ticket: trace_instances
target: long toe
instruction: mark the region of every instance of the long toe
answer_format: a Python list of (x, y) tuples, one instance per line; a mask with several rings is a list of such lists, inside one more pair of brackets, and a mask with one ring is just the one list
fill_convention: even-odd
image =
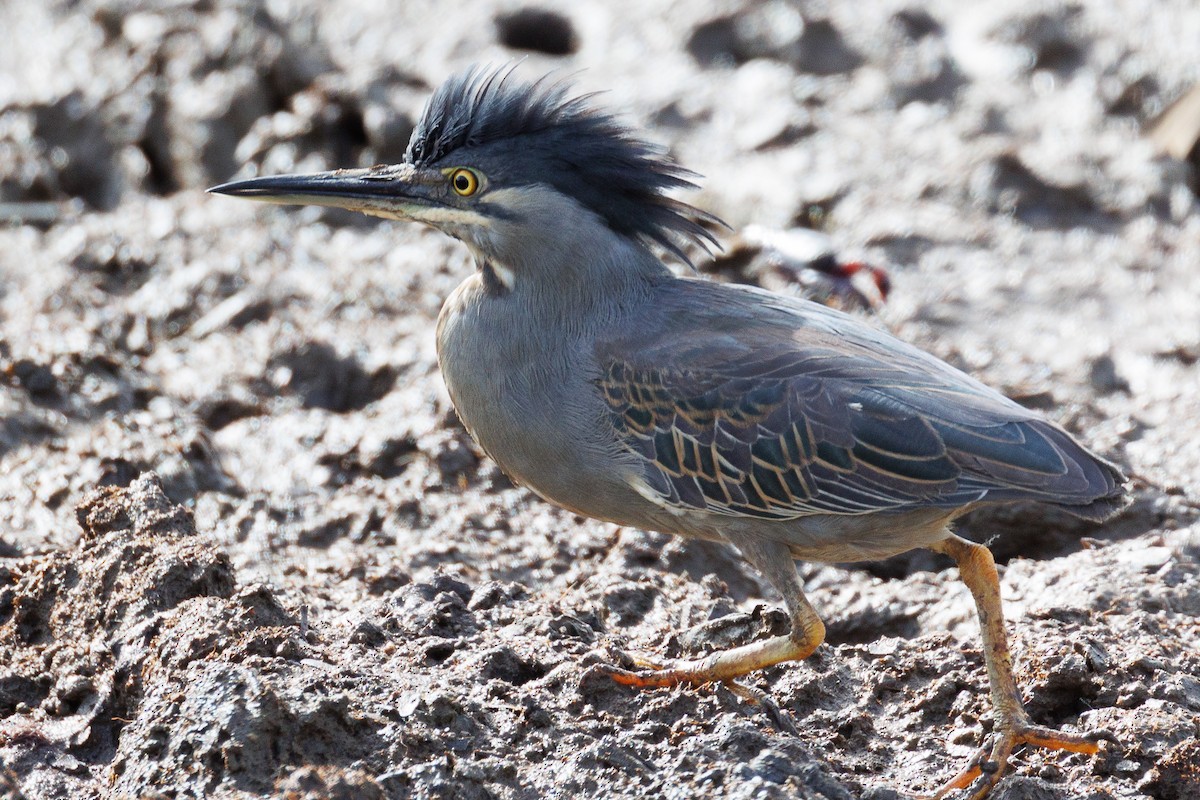
[(682, 683), (701, 684), (730, 680), (785, 661), (805, 659), (819, 643), (814, 637), (798, 642), (790, 636), (777, 636), (749, 644), (717, 652), (702, 658), (691, 660), (671, 660), (653, 669), (636, 671), (612, 666), (606, 670), (618, 683), (643, 688), (668, 687)]
[(1087, 754), (1096, 754), (1099, 750), (1099, 743), (1106, 740), (1116, 742), (1115, 737), (1107, 731), (1080, 733), (1069, 732), (1042, 726), (1028, 724), (1021, 727), (1017, 737), (1017, 743), (1058, 750)]
[(980, 800), (988, 795), (1006, 771), (1009, 759), (1016, 746), (1026, 745), (1087, 754), (1098, 753), (1100, 740), (1113, 740), (1112, 734), (1105, 732), (1083, 734), (1063, 731), (1022, 721), (1012, 724), (993, 736), (993, 744), (982, 747), (968, 762), (960, 772), (944, 784), (931, 796), (933, 800), (952, 798), (956, 800)]
[[(792, 735), (798, 735), (794, 722), (765, 692), (731, 678), (715, 678), (710, 658), (694, 661), (672, 661), (658, 664), (652, 669), (635, 670), (604, 663), (592, 665), (591, 670), (620, 684), (640, 688), (659, 688), (683, 683), (700, 684), (712, 684), (717, 682), (734, 695), (760, 708), (778, 729)], [(621, 661), (625, 661), (626, 654), (620, 653)]]
[(617, 683), (638, 688), (660, 688), (673, 686), (684, 683), (697, 684), (704, 684), (724, 679), (714, 674), (705, 666), (708, 659), (690, 661), (684, 660), (672, 660), (664, 662), (656, 662), (625, 654), (626, 658), (620, 660), (625, 663), (632, 663), (635, 669), (629, 669), (622, 666), (599, 664), (594, 667), (601, 673), (609, 676)]
[(799, 732), (790, 716), (768, 695), (764, 691), (735, 680), (727, 680), (723, 684), (732, 694), (745, 700), (762, 710), (778, 730), (793, 736), (798, 736)]
[(663, 670), (667, 668), (671, 662), (647, 653), (620, 649), (613, 647), (608, 647), (607, 652), (612, 661), (614, 670), (631, 674), (641, 671), (646, 671), (650, 672)]
[(932, 796), (933, 800), (952, 798), (956, 800), (981, 800), (995, 787), (1005, 770), (1009, 756), (1015, 743), (1010, 737), (996, 736), (993, 746), (984, 745), (971, 758), (960, 772), (940, 787)]

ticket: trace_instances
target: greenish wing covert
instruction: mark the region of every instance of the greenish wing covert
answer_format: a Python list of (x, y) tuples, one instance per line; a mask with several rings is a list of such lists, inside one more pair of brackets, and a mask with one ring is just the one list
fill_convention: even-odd
[(858, 514), (920, 506), (959, 507), (979, 500), (990, 493), (1028, 495), (1031, 488), (1068, 477), (1070, 469), (1054, 439), (1066, 436), (1049, 424), (996, 414), (991, 398), (980, 398), (974, 388), (951, 386), (939, 378), (819, 352), (793, 352), (701, 371), (638, 368), (622, 361), (609, 361), (598, 385), (610, 409), (610, 418), (622, 447), (643, 460), (645, 481), (666, 505), (732, 515), (782, 520), (817, 513)]

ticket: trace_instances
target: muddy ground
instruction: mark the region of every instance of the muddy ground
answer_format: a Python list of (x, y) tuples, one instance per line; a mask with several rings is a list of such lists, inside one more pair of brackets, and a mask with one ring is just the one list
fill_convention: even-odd
[[(731, 637), (770, 628), (777, 599), (730, 551), (582, 520), (516, 489), (472, 445), (454, 416), (435, 366), (432, 325), (443, 298), (473, 269), (463, 248), (430, 231), (321, 211), (263, 208), (201, 191), (232, 176), (398, 161), (425, 96), (455, 68), (524, 56), (523, 75), (563, 70), (707, 178), (689, 199), (732, 224), (821, 228), (844, 254), (886, 268), (894, 287), (875, 320), (1062, 423), (1131, 474), (1131, 508), (1101, 527), (1030, 507), (974, 516), (961, 527), (998, 553), (1020, 679), (1036, 721), (1115, 734), (1097, 757), (1022, 751), (996, 799), (1200, 798), (1200, 366), (1200, 230), (1194, 166), (1158, 153), (1143, 128), (1199, 79), (1200, 9), (1193, 3), (917, 2), (580, 2), (550, 13), (509, 3), (436, 3), (59, 0), (0, 4), (0, 743), (0, 793), (23, 798), (191, 797), (498, 798), (576, 797), (891, 798), (932, 789), (970, 755), (992, 723), (971, 600), (948, 563), (922, 553), (874, 565), (803, 567), (810, 597), (828, 622), (829, 640), (808, 662), (770, 669), (750, 680), (781, 706), (794, 733), (721, 687), (635, 693), (584, 674), (610, 647), (677, 653), (713, 640), (677, 632), (723, 617)], [(721, 262), (701, 270), (796, 292), (788, 281)]]

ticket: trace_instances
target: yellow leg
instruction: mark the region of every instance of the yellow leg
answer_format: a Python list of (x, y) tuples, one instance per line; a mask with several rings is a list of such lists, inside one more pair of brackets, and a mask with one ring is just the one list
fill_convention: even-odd
[(802, 592), (792, 556), (784, 545), (771, 542), (737, 541), (738, 547), (783, 596), (788, 608), (791, 624), (790, 635), (778, 636), (722, 651), (697, 659), (669, 661), (647, 670), (633, 671), (611, 666), (598, 667), (620, 684), (643, 688), (666, 687), (684, 683), (700, 684), (727, 681), (782, 662), (807, 658), (824, 640), (825, 628), (819, 617)]
[(608, 666), (601, 669), (619, 683), (642, 688), (666, 687), (684, 683), (699, 684), (730, 680), (785, 661), (801, 660), (809, 656), (823, 640), (824, 627), (819, 619), (815, 619), (816, 625), (800, 632), (801, 637), (798, 641), (794, 635), (779, 636), (726, 650), (698, 659), (668, 661), (658, 668), (639, 672)]
[(1015, 747), (1023, 744), (1089, 754), (1098, 752), (1098, 740), (1112, 737), (1105, 733), (1087, 735), (1065, 732), (1033, 724), (1024, 709), (1016, 683), (1002, 615), (999, 579), (991, 553), (987, 548), (952, 535), (931, 549), (953, 556), (959, 567), (961, 578), (973, 595), (977, 608), (984, 646), (983, 652), (988, 673), (995, 716), (995, 743), (989, 748), (984, 745), (960, 773), (940, 787), (933, 797), (942, 798), (957, 790), (967, 790), (962, 800), (979, 800), (987, 795), (999, 780)]

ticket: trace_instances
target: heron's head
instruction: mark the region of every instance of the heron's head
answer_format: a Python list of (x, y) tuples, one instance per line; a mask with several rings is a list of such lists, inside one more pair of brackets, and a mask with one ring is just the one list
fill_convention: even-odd
[(700, 221), (715, 219), (665, 194), (670, 190), (691, 187), (693, 174), (667, 158), (661, 149), (639, 139), (608, 113), (592, 105), (588, 96), (572, 96), (568, 84), (544, 79), (531, 84), (516, 81), (511, 66), (497, 70), (474, 67), (450, 78), (434, 92), (413, 132), (403, 163), (312, 174), (265, 177), (226, 183), (208, 191), (282, 204), (309, 204), (345, 208), (371, 215), (425, 223), (467, 243), (479, 258), (518, 272), (524, 263), (557, 248), (561, 253), (565, 241), (586, 238), (588, 226), (597, 226), (644, 246), (656, 244), (686, 261), (683, 247), (690, 241), (706, 247), (716, 241)]

